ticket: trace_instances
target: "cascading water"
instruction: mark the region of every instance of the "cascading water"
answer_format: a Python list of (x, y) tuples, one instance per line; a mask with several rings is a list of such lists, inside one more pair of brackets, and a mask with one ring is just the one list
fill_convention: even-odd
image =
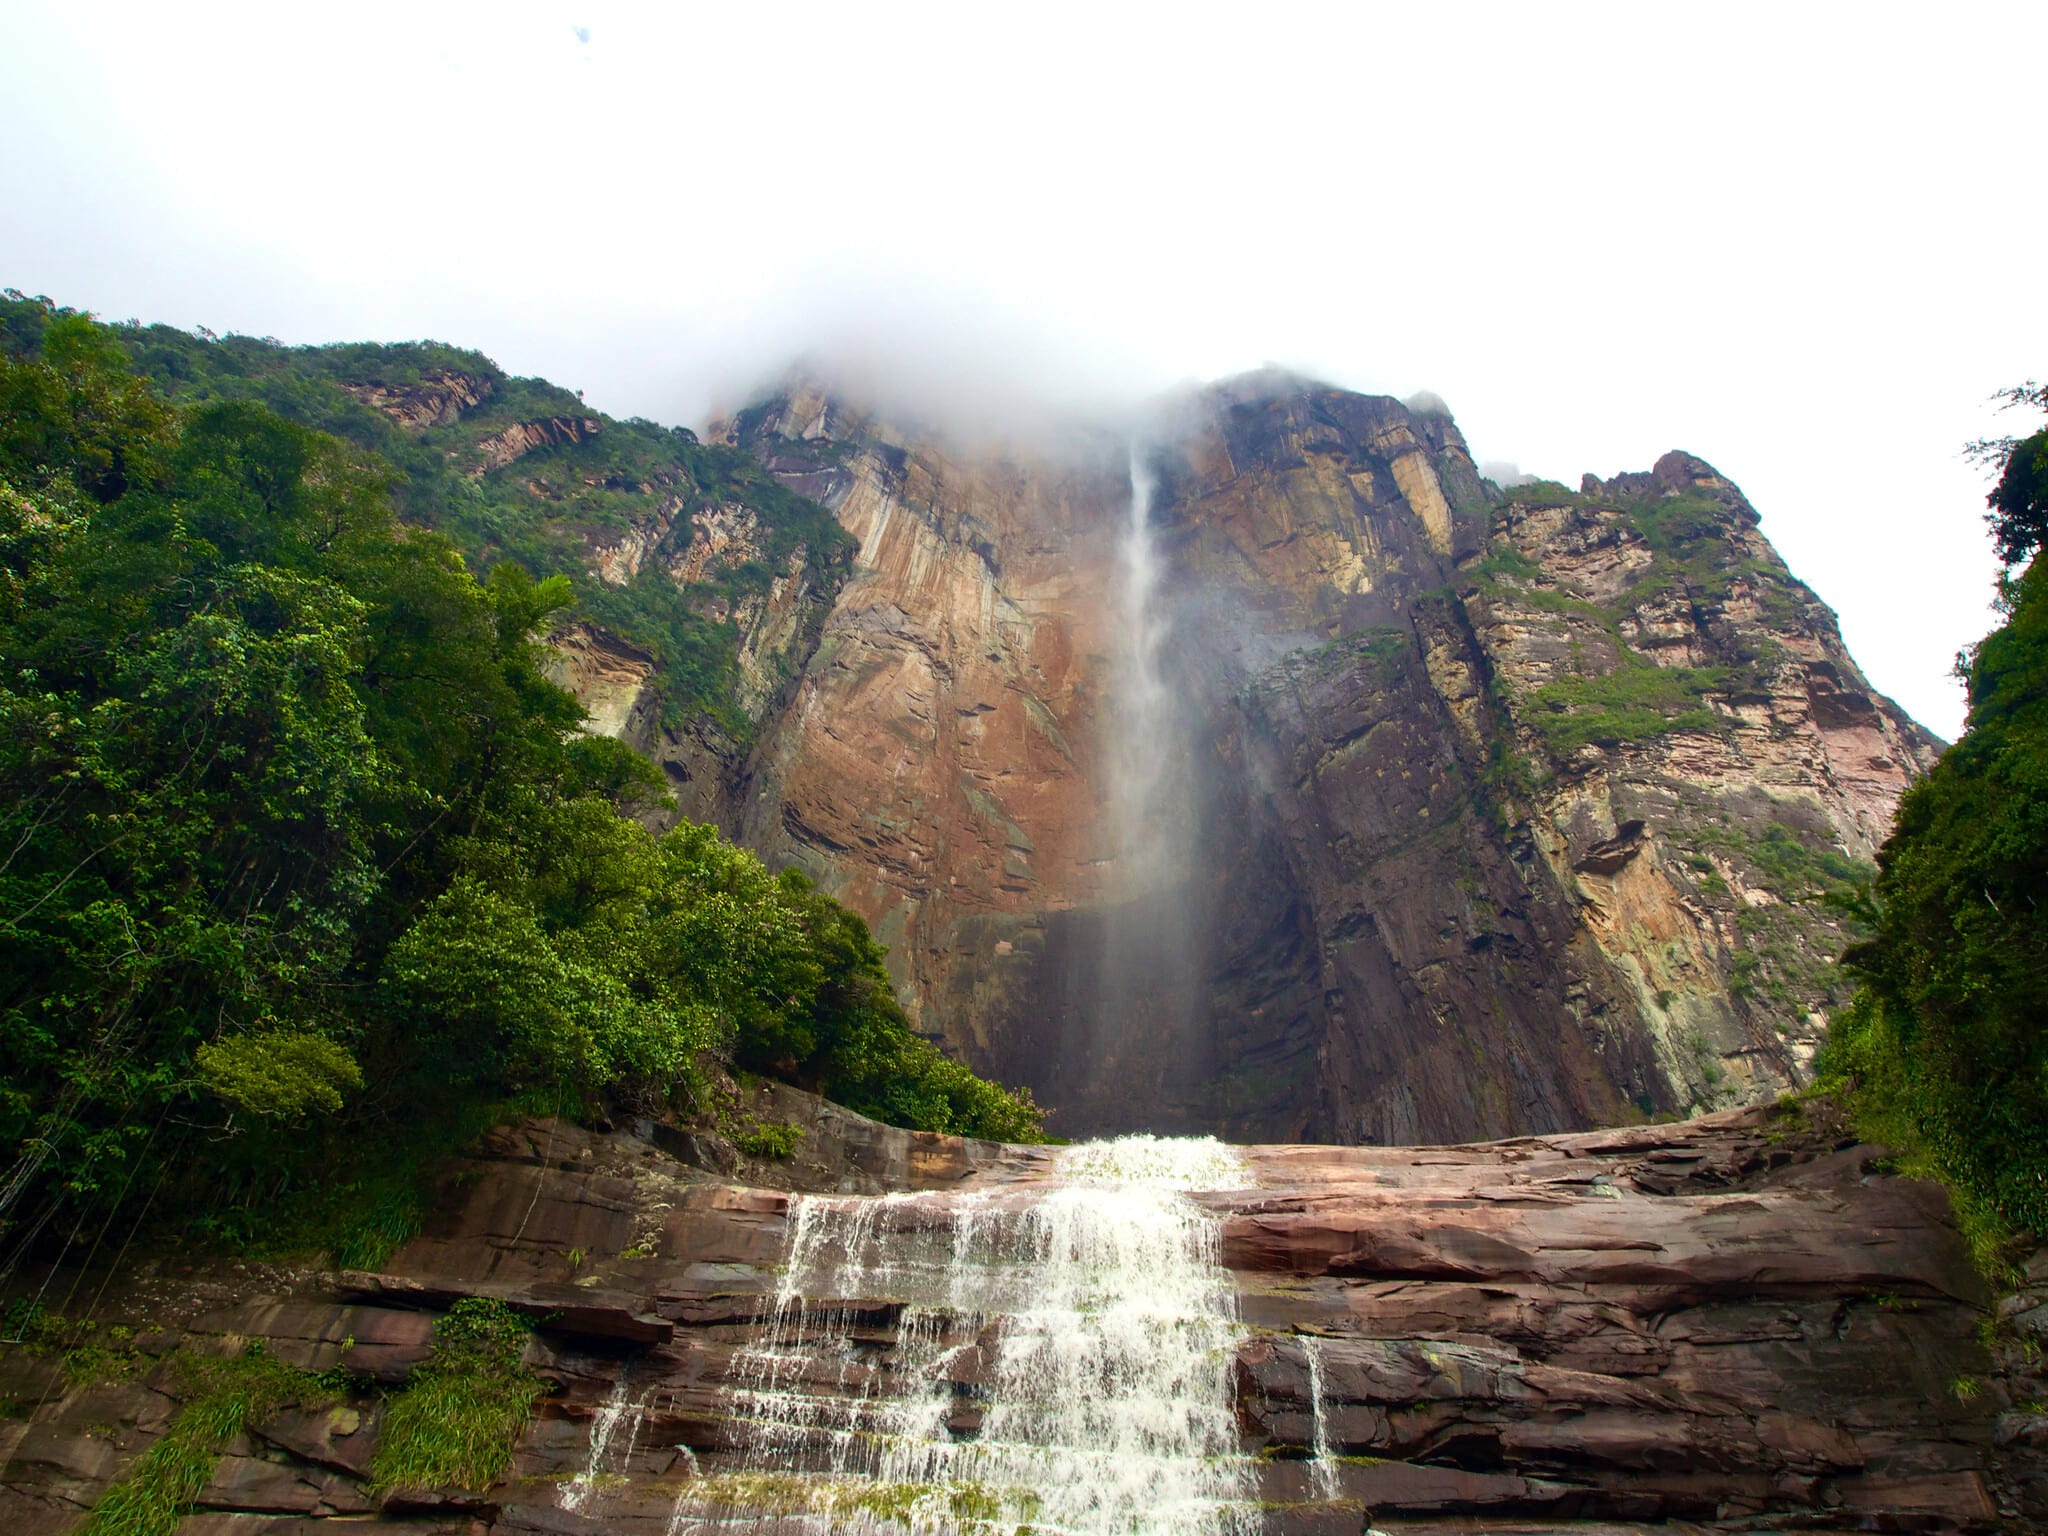
[[(1253, 1528), (1251, 1463), (1238, 1452), (1230, 1370), (1241, 1333), (1230, 1276), (1217, 1259), (1217, 1225), (1189, 1191), (1238, 1187), (1246, 1179), (1238, 1156), (1214, 1140), (1135, 1137), (1071, 1147), (1059, 1156), (1057, 1181), (1043, 1190), (795, 1199), (787, 1264), (765, 1342), (735, 1358), (731, 1381), (745, 1451), (724, 1503), (828, 1519), (832, 1529), (936, 1532), (1002, 1527), (1123, 1536), (1237, 1535)], [(703, 1488), (700, 1508), (720, 1501), (718, 1488)]]
[[(1184, 597), (1155, 524), (1155, 482), (1145, 450), (1134, 442), (1128, 454), (1129, 497), (1118, 529), (1116, 578), (1108, 594), (1112, 659), (1104, 710), (1096, 717), (1105, 768), (1101, 817), (1093, 831), (1106, 866), (1101, 905), (1087, 931), (1093, 947), (1076, 953), (1088, 969), (1076, 977), (1076, 990), (1090, 1005), (1070, 1019), (1050, 1067), (1052, 1092), (1069, 1099), (1098, 1099), (1104, 1082), (1122, 1083), (1145, 1107), (1128, 1106), (1111, 1123), (1169, 1126), (1216, 1118), (1190, 1110), (1215, 1077), (1201, 1020), (1213, 947), (1205, 942), (1212, 893), (1194, 874), (1208, 849), (1204, 754), (1197, 746), (1198, 679), (1183, 641)], [(1066, 1071), (1081, 1080), (1062, 1084)]]
[(1302, 1337), (1310, 1397), (1313, 1459), (1311, 1477), (1318, 1497), (1325, 1500), (1335, 1499), (1339, 1492), (1339, 1483), (1326, 1415), (1321, 1341), (1312, 1335)]
[[(640, 1430), (647, 1417), (653, 1395), (652, 1391), (636, 1398), (630, 1394), (628, 1370), (623, 1369), (610, 1395), (592, 1418), (589, 1455), (584, 1470), (561, 1487), (560, 1506), (571, 1511), (581, 1511), (606, 1483), (608, 1461), (614, 1470), (608, 1475), (621, 1481), (629, 1470)], [(625, 1430), (623, 1447), (614, 1455), (621, 1429)]]
[(1129, 455), (1130, 498), (1126, 525), (1119, 546), (1120, 603), (1117, 618), (1109, 806), (1122, 893), (1128, 899), (1160, 889), (1172, 873), (1172, 853), (1180, 841), (1168, 823), (1168, 773), (1178, 744), (1174, 698), (1162, 671), (1162, 651), (1169, 630), (1161, 599), (1162, 572), (1151, 517), (1156, 481), (1135, 443)]

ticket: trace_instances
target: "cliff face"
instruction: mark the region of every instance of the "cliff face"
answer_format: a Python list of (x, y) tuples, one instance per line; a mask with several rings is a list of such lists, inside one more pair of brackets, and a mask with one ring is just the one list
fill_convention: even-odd
[[(2014, 1336), (1994, 1359), (1978, 1329), (1983, 1299), (1938, 1189), (1891, 1176), (1824, 1125), (1747, 1109), (1688, 1124), (1471, 1146), (1414, 1148), (1248, 1147), (1231, 1188), (1197, 1193), (1234, 1298), (1227, 1388), (1260, 1531), (1286, 1536), (1383, 1526), (1420, 1532), (1872, 1530), (1942, 1532), (2043, 1529), (2038, 1360), (2022, 1346), (2048, 1328), (2039, 1285), (2012, 1305)], [(970, 1205), (983, 1216), (1040, 1199), (1059, 1180), (1059, 1153), (889, 1130), (782, 1089), (757, 1107), (805, 1129), (793, 1163), (737, 1162), (728, 1143), (653, 1125), (606, 1135), (547, 1121), (501, 1129), (445, 1174), (439, 1215), (376, 1276), (237, 1267), (145, 1273), (113, 1293), (98, 1349), (66, 1359), (22, 1345), (0, 1346), (0, 1519), (10, 1530), (67, 1531), (161, 1436), (185, 1395), (178, 1362), (260, 1341), (270, 1358), (341, 1381), (325, 1403), (255, 1413), (197, 1488), (190, 1533), (355, 1531), (585, 1532), (819, 1528), (807, 1501), (832, 1491), (801, 1428), (930, 1387), (901, 1291), (919, 1231)], [(390, 1394), (430, 1355), (435, 1317), (465, 1295), (499, 1298), (535, 1321), (524, 1361), (551, 1386), (496, 1487), (374, 1489), (368, 1469), (394, 1418)], [(790, 1316), (776, 1298), (798, 1213), (791, 1188), (849, 1195), (920, 1191), (891, 1263), (865, 1269), (861, 1289), (819, 1291), (807, 1328), (845, 1319), (847, 1352), (785, 1382), (789, 1434), (766, 1473), (749, 1460), (748, 1365)], [(978, 1434), (991, 1338), (948, 1354), (954, 1437)], [(1002, 1317), (977, 1314), (960, 1326), (1000, 1333)]]
[(1007, 957), (992, 938), (969, 952), (954, 937), (963, 920), (1026, 917), (1100, 899), (1104, 888), (1096, 809), (1103, 775), (1098, 757), (1114, 527), (1102, 513), (1121, 504), (1123, 465), (1112, 442), (1085, 444), (1071, 464), (954, 459), (936, 446), (903, 442), (885, 426), (849, 419), (823, 395), (797, 392), (755, 419), (744, 441), (787, 486), (825, 502), (860, 543), (851, 580), (842, 588), (815, 651), (749, 767), (747, 804), (736, 809), (736, 831), (768, 854), (802, 862), (856, 904), (899, 957), (909, 1005), (936, 1029), (956, 984), (980, 979), (973, 960)]
[[(801, 384), (749, 408), (701, 443), (689, 433), (587, 413), (577, 395), (437, 344), (300, 351), (158, 331), (138, 353), (172, 389), (263, 393), (282, 370), (308, 412), (394, 464), (405, 514), (446, 532), (471, 559), (572, 576), (578, 600), (554, 638), (556, 676), (583, 696), (593, 729), (625, 738), (663, 766), (682, 815), (716, 822), (775, 862), (801, 865), (876, 927), (909, 1012), (978, 1070), (1031, 1086), (1068, 1136), (1136, 1127), (1386, 1143), (1555, 1130), (1759, 1099), (1802, 1079), (1841, 983), (1830, 962), (1848, 936), (1822, 896), (1859, 878), (1904, 787), (1938, 746), (1862, 679), (1825, 608), (1782, 567), (1737, 488), (1684, 453), (1611, 481), (1499, 491), (1481, 481), (1450, 418), (1276, 374), (1235, 381), (1169, 403), (1136, 428), (1049, 431), (1006, 448), (964, 448)], [(1148, 491), (1146, 561), (1131, 560), (1135, 490)]]
[[(714, 818), (774, 861), (799, 863), (874, 924), (914, 1017), (980, 1070), (1033, 1087), (1066, 1135), (1135, 1127), (1386, 1143), (1544, 1131), (1759, 1099), (1802, 1081), (1840, 982), (1830, 963), (1846, 936), (1822, 892), (1858, 878), (1900, 794), (1939, 746), (1863, 680), (1827, 611), (1777, 560), (1740, 491), (1703, 462), (1674, 452), (1645, 474), (1501, 492), (1482, 482), (1447, 416), (1265, 375), (1185, 400), (1142, 434), (1172, 717), (1134, 744), (1115, 659), (1130, 600), (1119, 556), (1133, 490), (1129, 440), (1103, 432), (1007, 452), (955, 450), (799, 386), (720, 428), (785, 486), (829, 507), (860, 548), (817, 628), (755, 619), (794, 681), (751, 696), (759, 737), (750, 752), (619, 713), (627, 657), (587, 671), (594, 716), (672, 763), (689, 814)], [(1150, 831), (1165, 857), (1140, 881), (1112, 784), (1133, 747), (1162, 764), (1168, 787)], [(699, 521), (690, 550), (737, 536)]]
[(1505, 697), (1515, 747), (1548, 774), (1518, 785), (1540, 858), (1576, 908), (1597, 963), (1625, 984), (1621, 1006), (1648, 1027), (1663, 1076), (1693, 1105), (1765, 1095), (1805, 1074), (1825, 1026), (1825, 1010), (1848, 992), (1831, 963), (1849, 937), (1823, 893), (1865, 875), (1904, 788), (1937, 757), (1941, 745), (1869, 686), (1843, 647), (1832, 614), (1783, 567), (1741, 493), (1702, 461), (1674, 452), (1649, 474), (1586, 484), (1582, 496), (1512, 499), (1496, 518), (1491, 555), (1467, 573), (1461, 607), (1496, 690)]

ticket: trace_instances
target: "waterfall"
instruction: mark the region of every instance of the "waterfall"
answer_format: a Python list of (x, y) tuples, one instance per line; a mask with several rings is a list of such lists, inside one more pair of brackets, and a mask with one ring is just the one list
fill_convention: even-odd
[(589, 1454), (585, 1468), (560, 1490), (560, 1505), (567, 1510), (580, 1512), (604, 1483), (606, 1460), (622, 1424), (627, 1428), (624, 1447), (616, 1459), (617, 1475), (627, 1474), (639, 1433), (648, 1413), (649, 1397), (634, 1400), (629, 1394), (628, 1371), (622, 1366), (617, 1383), (592, 1419)]
[(1335, 1500), (1339, 1491), (1338, 1471), (1330, 1439), (1326, 1417), (1320, 1340), (1313, 1336), (1303, 1336), (1301, 1341), (1306, 1359), (1311, 1413), (1313, 1463), (1312, 1480), (1318, 1499)]
[[(1217, 1258), (1218, 1224), (1189, 1193), (1244, 1184), (1239, 1157), (1214, 1140), (1136, 1136), (1064, 1149), (1049, 1188), (863, 1197), (795, 1197), (786, 1266), (764, 1341), (736, 1356), (729, 1378), (741, 1431), (741, 1471), (725, 1478), (725, 1505), (828, 1518), (831, 1529), (945, 1532), (996, 1526), (1110, 1536), (1241, 1535), (1254, 1528), (1251, 1462), (1239, 1453), (1231, 1373), (1240, 1327), (1232, 1280)], [(722, 1502), (714, 1485), (700, 1495), (707, 1504)]]
[(1216, 1116), (1189, 1110), (1217, 1080), (1209, 1036), (1201, 1026), (1212, 946), (1205, 942), (1213, 893), (1193, 876), (1206, 846), (1205, 752), (1197, 745), (1197, 667), (1184, 652), (1194, 638), (1154, 522), (1155, 482), (1144, 449), (1134, 442), (1128, 453), (1129, 495), (1118, 536), (1115, 578), (1108, 593), (1112, 663), (1104, 708), (1097, 718), (1102, 740), (1103, 798), (1096, 831), (1107, 865), (1097, 942), (1078, 985), (1092, 1005), (1070, 1021), (1049, 1068), (1055, 1082), (1069, 1077), (1083, 1099), (1122, 1095), (1128, 1100), (1110, 1120), (1116, 1128), (1176, 1128)]
[(1173, 872), (1177, 829), (1169, 825), (1167, 774), (1181, 741), (1175, 718), (1175, 700), (1162, 671), (1162, 652), (1169, 628), (1161, 600), (1162, 572), (1151, 521), (1155, 480), (1135, 443), (1129, 453), (1130, 494), (1126, 524), (1119, 542), (1119, 604), (1117, 613), (1109, 808), (1122, 894), (1127, 898), (1146, 895), (1162, 886)]

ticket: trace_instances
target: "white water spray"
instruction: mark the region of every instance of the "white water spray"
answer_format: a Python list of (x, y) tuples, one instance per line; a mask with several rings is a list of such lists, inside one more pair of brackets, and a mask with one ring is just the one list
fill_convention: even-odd
[(1301, 1340), (1306, 1360), (1311, 1411), (1313, 1463), (1311, 1475), (1317, 1498), (1333, 1501), (1339, 1494), (1338, 1469), (1329, 1435), (1325, 1409), (1321, 1341), (1313, 1336), (1304, 1336)]
[(1069, 1148), (1058, 1160), (1059, 1182), (1043, 1192), (898, 1195), (873, 1199), (799, 1197), (792, 1202), (789, 1259), (766, 1341), (734, 1361), (735, 1407), (745, 1426), (743, 1466), (728, 1502), (826, 1516), (834, 1530), (944, 1532), (1023, 1524), (1083, 1536), (1238, 1536), (1254, 1528), (1252, 1464), (1238, 1452), (1230, 1367), (1242, 1332), (1230, 1277), (1217, 1258), (1218, 1224), (1188, 1192), (1240, 1186), (1246, 1177), (1237, 1155), (1213, 1140), (1133, 1137)]
[(571, 1511), (581, 1511), (606, 1481), (606, 1464), (622, 1426), (626, 1432), (623, 1448), (615, 1458), (616, 1476), (622, 1477), (628, 1472), (638, 1436), (648, 1414), (651, 1393), (636, 1400), (630, 1395), (627, 1371), (622, 1367), (618, 1382), (592, 1419), (589, 1455), (584, 1469), (560, 1489), (560, 1506)]
[(1161, 659), (1169, 628), (1161, 600), (1162, 573), (1151, 518), (1155, 481), (1135, 443), (1129, 455), (1130, 500), (1126, 525), (1119, 543), (1120, 600), (1116, 639), (1109, 808), (1122, 893), (1127, 899), (1158, 889), (1172, 873), (1178, 839), (1166, 824), (1167, 772), (1180, 746), (1174, 718), (1175, 700), (1162, 672)]
[(680, 1445), (676, 1447), (684, 1474), (684, 1479), (674, 1503), (663, 1536), (690, 1536), (702, 1527), (704, 1522), (688, 1513), (693, 1491), (692, 1482), (701, 1476), (701, 1470), (697, 1457), (688, 1445)]

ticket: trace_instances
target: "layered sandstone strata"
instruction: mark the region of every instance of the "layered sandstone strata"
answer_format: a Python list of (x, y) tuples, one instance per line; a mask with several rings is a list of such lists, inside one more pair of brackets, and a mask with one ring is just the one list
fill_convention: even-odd
[[(785, 625), (775, 690), (760, 688), (754, 749), (691, 753), (644, 722), (624, 734), (676, 765), (688, 813), (713, 818), (776, 863), (799, 863), (875, 926), (911, 1016), (982, 1071), (1031, 1086), (1070, 1136), (1131, 1127), (1383, 1143), (1557, 1130), (1762, 1099), (1805, 1080), (1827, 1012), (1847, 991), (1831, 963), (1849, 935), (1819, 895), (1865, 868), (1899, 794), (1939, 747), (1862, 679), (1825, 608), (1783, 568), (1735, 486), (1687, 454), (1576, 493), (1489, 488), (1449, 417), (1274, 375), (1200, 391), (1136, 432), (1077, 432), (999, 448), (965, 448), (855, 409), (812, 385), (789, 389), (720, 429), (861, 540), (852, 572), (816, 629)], [(1115, 664), (1133, 444), (1150, 476), (1174, 731), (1138, 748), (1170, 764), (1174, 797), (1155, 829), (1171, 851), (1163, 880), (1134, 882), (1111, 810), (1116, 754), (1130, 750)], [(746, 535), (738, 512), (691, 535), (692, 559)]]
[[(1983, 1297), (1938, 1190), (1886, 1174), (1876, 1153), (1811, 1120), (1748, 1109), (1683, 1124), (1479, 1145), (1373, 1149), (1291, 1145), (1245, 1148), (1248, 1187), (1203, 1193), (1239, 1296), (1233, 1387), (1243, 1452), (1255, 1457), (1268, 1530), (1464, 1531), (2041, 1530), (2043, 1417), (2017, 1380), (2040, 1297), (2007, 1306), (2009, 1340), (1986, 1350)], [(377, 1276), (224, 1269), (144, 1276), (104, 1320), (138, 1327), (139, 1371), (97, 1380), (19, 1346), (0, 1354), (0, 1384), (16, 1411), (0, 1428), (0, 1516), (11, 1529), (65, 1531), (173, 1416), (171, 1353), (252, 1338), (291, 1363), (400, 1383), (430, 1349), (432, 1318), (461, 1295), (504, 1298), (538, 1322), (527, 1361), (556, 1386), (518, 1446), (515, 1476), (491, 1490), (364, 1491), (384, 1399), (359, 1389), (338, 1409), (274, 1414), (231, 1443), (183, 1531), (307, 1536), (329, 1529), (662, 1533), (680, 1496), (741, 1498), (720, 1517), (746, 1523), (797, 1496), (790, 1486), (734, 1480), (733, 1360), (768, 1326), (794, 1186), (836, 1191), (981, 1190), (994, 1202), (1029, 1202), (1049, 1187), (1058, 1153), (887, 1130), (784, 1090), (752, 1109), (788, 1117), (807, 1133), (791, 1164), (747, 1162), (719, 1137), (651, 1126), (602, 1135), (548, 1122), (508, 1127), (447, 1175), (444, 1211)], [(877, 1269), (874, 1292), (827, 1298), (853, 1318), (852, 1358), (816, 1388), (887, 1392), (899, 1299)], [(592, 1466), (591, 1436), (607, 1402), (639, 1410), (582, 1501), (564, 1494)], [(963, 1434), (979, 1419), (973, 1370), (953, 1375)]]
[(389, 416), (408, 432), (423, 432), (433, 427), (450, 425), (491, 397), (495, 384), (488, 378), (450, 369), (434, 369), (423, 372), (416, 383), (366, 383), (341, 386), (355, 399)]

